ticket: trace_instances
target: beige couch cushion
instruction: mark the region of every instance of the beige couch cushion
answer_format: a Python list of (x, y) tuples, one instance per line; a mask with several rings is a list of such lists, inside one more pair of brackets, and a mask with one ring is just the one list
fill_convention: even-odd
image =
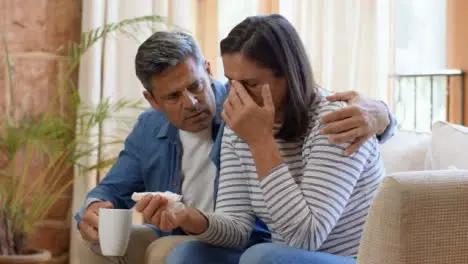
[(431, 136), (429, 133), (422, 133), (402, 130), (396, 132), (394, 136), (380, 147), (384, 165), (387, 175), (396, 172), (408, 171), (425, 170), (426, 154), (430, 142)]
[(358, 259), (358, 264), (468, 264), (468, 170), (446, 170), (442, 171), (406, 172), (390, 175), (385, 178), (370, 210), (364, 229), (359, 250)]
[(427, 155), (427, 165), (426, 169), (431, 170), (443, 170), (452, 167), (460, 169), (468, 169), (468, 127), (448, 123), (441, 121), (437, 121), (432, 128), (432, 137)]

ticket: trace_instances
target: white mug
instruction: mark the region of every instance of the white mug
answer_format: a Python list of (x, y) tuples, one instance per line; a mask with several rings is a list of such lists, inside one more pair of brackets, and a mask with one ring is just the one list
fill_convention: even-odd
[(99, 208), (99, 222), (98, 226), (99, 240), (101, 251), (104, 256), (123, 256), (126, 252), (130, 236), (132, 224), (132, 211), (125, 209), (117, 209)]

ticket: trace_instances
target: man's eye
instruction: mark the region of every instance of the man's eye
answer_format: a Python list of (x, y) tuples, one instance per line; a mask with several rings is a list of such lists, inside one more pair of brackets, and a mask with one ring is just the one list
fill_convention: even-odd
[(176, 99), (178, 96), (178, 94), (175, 93), (167, 95), (167, 99)]
[(203, 87), (201, 82), (197, 82), (197, 83), (192, 85), (192, 86), (189, 87), (189, 91), (192, 92), (197, 93), (195, 92), (199, 92), (201, 91)]

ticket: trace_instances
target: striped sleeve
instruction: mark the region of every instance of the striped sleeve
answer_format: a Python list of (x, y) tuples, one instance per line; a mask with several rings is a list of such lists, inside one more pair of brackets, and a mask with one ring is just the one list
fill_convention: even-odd
[(242, 249), (246, 246), (250, 237), (254, 225), (255, 217), (251, 207), (249, 192), (249, 179), (248, 175), (244, 173), (240, 160), (231, 142), (235, 135), (226, 128), (222, 141), (220, 179), (215, 213), (210, 214), (206, 214), (209, 222), (209, 226), (206, 232), (197, 236), (199, 240), (219, 246)]
[(306, 163), (300, 185), (295, 182), (286, 164), (281, 165), (274, 169), (260, 181), (260, 185), (268, 211), (272, 217), (273, 223), (270, 228), (272, 232), (279, 234), (288, 246), (314, 251), (319, 249), (337, 223), (345, 208), (358, 180), (375, 148), (376, 142), (375, 138), (370, 139), (356, 152), (350, 156), (343, 156), (344, 149), (350, 144), (333, 145), (329, 143), (327, 137), (320, 134), (317, 126), (307, 139), (305, 150)]

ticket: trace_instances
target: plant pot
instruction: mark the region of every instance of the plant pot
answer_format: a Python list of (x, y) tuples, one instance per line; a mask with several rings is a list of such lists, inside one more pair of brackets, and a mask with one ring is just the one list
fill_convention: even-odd
[(0, 255), (0, 263), (3, 264), (45, 264), (49, 261), (51, 260), (52, 256), (50, 252), (46, 250), (31, 250), (29, 254), (19, 255)]

